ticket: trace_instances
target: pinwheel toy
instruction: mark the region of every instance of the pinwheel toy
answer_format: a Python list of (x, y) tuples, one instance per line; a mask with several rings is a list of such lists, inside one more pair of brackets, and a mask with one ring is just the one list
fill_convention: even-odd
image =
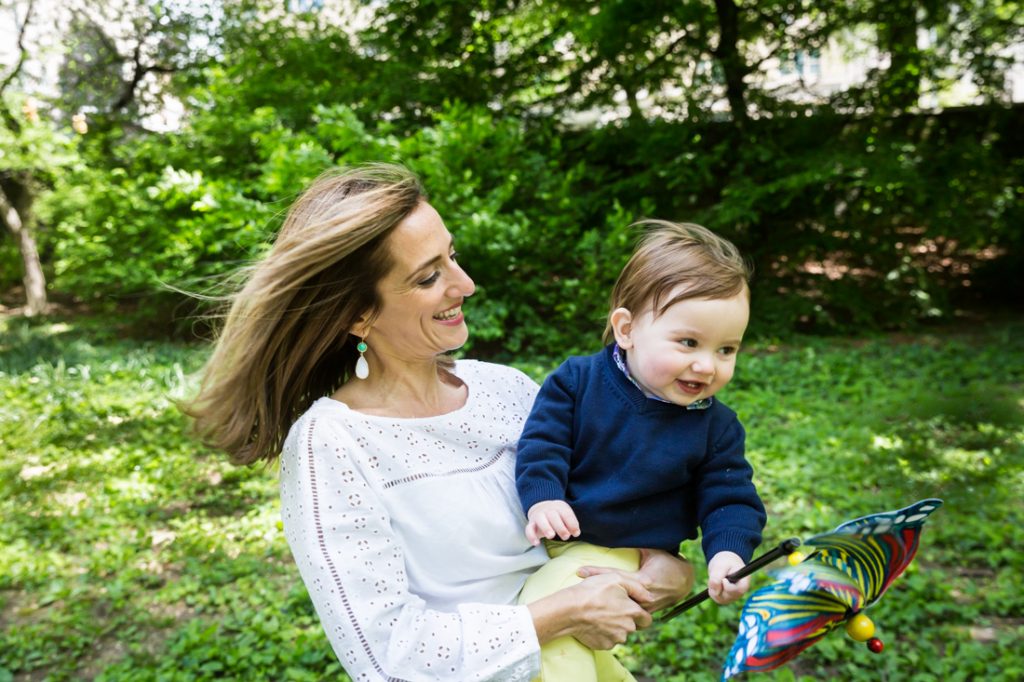
[(937, 499), (925, 499), (900, 510), (870, 515), (841, 524), (832, 532), (812, 537), (805, 542), (806, 554), (790, 554), (790, 566), (774, 572), (777, 581), (752, 593), (743, 609), (737, 638), (723, 669), (723, 680), (745, 671), (767, 671), (781, 666), (844, 622), (851, 638), (866, 642), (869, 649), (877, 654), (883, 649), (882, 641), (874, 637), (874, 624), (862, 611), (877, 601), (911, 562), (916, 552), (923, 523), (943, 502)]

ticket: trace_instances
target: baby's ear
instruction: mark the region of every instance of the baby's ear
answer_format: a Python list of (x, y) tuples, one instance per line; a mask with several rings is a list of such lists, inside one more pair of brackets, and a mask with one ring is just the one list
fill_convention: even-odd
[(631, 333), (632, 329), (632, 314), (628, 309), (620, 307), (614, 310), (610, 315), (609, 319), (616, 342), (621, 349), (628, 349), (632, 347)]

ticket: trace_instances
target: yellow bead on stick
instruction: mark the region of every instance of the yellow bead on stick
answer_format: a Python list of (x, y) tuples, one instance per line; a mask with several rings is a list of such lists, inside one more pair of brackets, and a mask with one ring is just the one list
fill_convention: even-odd
[(802, 562), (806, 557), (802, 552), (796, 551), (789, 554), (787, 558), (789, 565), (794, 566)]
[(849, 636), (857, 641), (867, 641), (874, 635), (875, 627), (870, 618), (863, 614), (856, 614), (847, 622), (846, 629)]

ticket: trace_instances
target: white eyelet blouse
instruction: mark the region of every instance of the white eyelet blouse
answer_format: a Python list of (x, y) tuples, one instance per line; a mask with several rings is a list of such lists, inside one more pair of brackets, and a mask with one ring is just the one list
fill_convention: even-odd
[(464, 407), (439, 417), (408, 419), (363, 415), (332, 399), (321, 398), (292, 426), (281, 455), (280, 480), (284, 531), (302, 577), (334, 651), (353, 680), (459, 680), (527, 681), (539, 675), (539, 644), (527, 607), (513, 605), (526, 577), (547, 559), (544, 549), (530, 546), (523, 533), (525, 522), (514, 484), (515, 446), (538, 389), (535, 383), (516, 369), (475, 361), (457, 361), (455, 372), (469, 387)]

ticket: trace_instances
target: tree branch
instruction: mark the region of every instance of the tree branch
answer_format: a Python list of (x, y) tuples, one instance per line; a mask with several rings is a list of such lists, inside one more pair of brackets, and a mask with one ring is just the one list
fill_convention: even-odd
[(685, 42), (689, 36), (689, 32), (682, 28), (683, 33), (680, 37), (674, 40), (666, 47), (664, 51), (645, 65), (640, 71), (647, 71), (667, 60), (669, 56), (673, 54), (679, 46)]
[(145, 72), (141, 64), (141, 58), (142, 40), (139, 40), (135, 45), (131, 59), (132, 65), (132, 74), (130, 80), (123, 86), (122, 93), (112, 106), (111, 111), (119, 111), (129, 105), (135, 98), (135, 91), (145, 74)]
[[(18, 59), (13, 69), (0, 84), (0, 115), (11, 130), (16, 133), (20, 132), (21, 126), (14, 115), (3, 102), (3, 96), (6, 90), (19, 75), (27, 58), (27, 51), (24, 45), (25, 34), (30, 23), (34, 5), (34, 0), (29, 0), (25, 16), (19, 29), (16, 43), (18, 50)], [(11, 9), (15, 14), (15, 21), (17, 21), (16, 8)]]

